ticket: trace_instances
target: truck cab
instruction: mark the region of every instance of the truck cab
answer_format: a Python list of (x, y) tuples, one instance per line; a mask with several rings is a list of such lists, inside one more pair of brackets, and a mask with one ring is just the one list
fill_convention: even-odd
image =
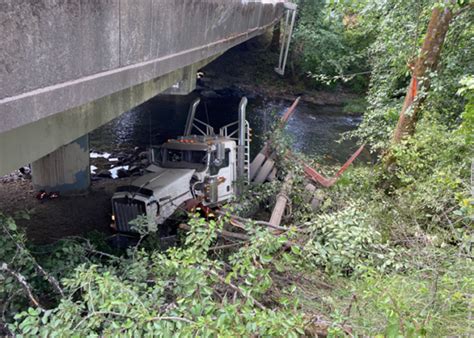
[[(149, 231), (157, 231), (159, 226), (165, 222), (175, 211), (187, 201), (195, 200), (205, 206), (213, 207), (227, 202), (236, 196), (238, 189), (237, 181), (242, 180), (248, 182), (249, 142), (249, 126), (245, 118), (245, 107), (248, 100), (244, 97), (239, 106), (239, 120), (221, 128), (219, 134), (215, 134), (214, 129), (209, 125), (195, 118), (195, 114), (199, 99), (193, 102), (190, 108), (184, 134), (176, 139), (171, 139), (160, 146), (151, 146), (150, 151), (151, 164), (147, 168), (145, 174), (137, 179), (130, 185), (118, 187), (112, 198), (113, 220), (112, 227), (121, 232), (128, 232), (132, 231), (130, 223), (140, 215), (146, 215)], [(197, 134), (191, 133), (197, 130)]]

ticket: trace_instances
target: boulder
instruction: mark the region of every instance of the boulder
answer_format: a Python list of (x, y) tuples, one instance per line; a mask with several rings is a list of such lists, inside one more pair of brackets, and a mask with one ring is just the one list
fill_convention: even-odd
[(119, 169), (117, 172), (117, 174), (118, 178), (122, 178), (129, 177), (130, 175), (129, 171), (124, 169)]
[(103, 169), (104, 170), (100, 170), (97, 174), (97, 177), (104, 178), (112, 178), (112, 173), (111, 175), (110, 171)]

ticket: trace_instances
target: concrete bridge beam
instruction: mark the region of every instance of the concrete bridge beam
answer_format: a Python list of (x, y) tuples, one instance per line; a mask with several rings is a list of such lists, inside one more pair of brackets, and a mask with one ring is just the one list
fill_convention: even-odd
[(83, 194), (87, 192), (90, 184), (90, 168), (89, 145), (89, 140), (88, 133), (72, 142), (61, 147), (49, 154), (32, 163), (32, 170), (33, 184), (36, 190), (43, 190), (47, 192), (54, 192), (58, 191), (62, 194), (70, 195)]
[[(0, 134), (0, 175), (9, 173), (20, 167), (45, 156), (61, 146), (69, 143), (101, 126), (164, 91), (185, 78), (186, 71), (182, 68), (165, 75), (126, 89), (86, 104), (40, 120)], [(217, 55), (184, 68), (200, 69), (220, 55)]]

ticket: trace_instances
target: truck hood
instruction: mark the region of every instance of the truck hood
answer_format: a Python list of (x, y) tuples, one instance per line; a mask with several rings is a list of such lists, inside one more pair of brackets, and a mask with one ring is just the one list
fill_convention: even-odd
[(194, 169), (186, 169), (164, 168), (157, 168), (156, 171), (142, 176), (133, 182), (132, 185), (141, 188), (149, 189), (154, 192), (155, 197), (163, 197), (164, 194), (170, 194), (177, 195), (184, 192), (189, 191), (190, 188), (189, 183), (195, 171)]

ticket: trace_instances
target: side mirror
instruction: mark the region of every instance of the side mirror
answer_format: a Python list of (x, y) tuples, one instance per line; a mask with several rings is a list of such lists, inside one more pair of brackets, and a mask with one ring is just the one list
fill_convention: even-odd
[(225, 158), (225, 145), (222, 143), (217, 143), (215, 152), (214, 165), (219, 166), (222, 164)]

